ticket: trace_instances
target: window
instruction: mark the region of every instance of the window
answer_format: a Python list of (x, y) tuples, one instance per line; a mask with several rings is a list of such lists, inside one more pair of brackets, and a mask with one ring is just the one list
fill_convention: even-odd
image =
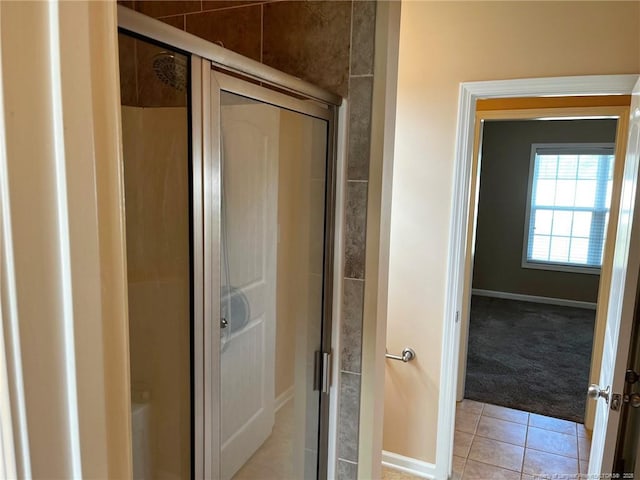
[(533, 144), (532, 149), (523, 258), (523, 267), (591, 273), (599, 273), (601, 264), (611, 198), (614, 158), (614, 144)]

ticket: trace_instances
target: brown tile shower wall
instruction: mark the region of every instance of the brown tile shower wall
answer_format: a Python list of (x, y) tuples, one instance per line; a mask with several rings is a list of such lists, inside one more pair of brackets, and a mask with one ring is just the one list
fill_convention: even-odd
[(340, 320), (341, 338), (341, 382), (339, 394), (338, 459), (336, 469), (337, 479), (356, 479), (357, 473), (362, 331), (365, 261), (365, 238), (369, 169), (376, 1), (198, 1), (140, 1), (120, 2), (141, 12), (285, 72), (304, 79), (348, 98), (350, 102), (345, 218), (345, 240), (343, 312)]

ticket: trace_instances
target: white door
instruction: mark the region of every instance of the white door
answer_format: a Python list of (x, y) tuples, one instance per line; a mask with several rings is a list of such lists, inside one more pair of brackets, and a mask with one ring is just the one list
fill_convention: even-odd
[(612, 395), (624, 393), (624, 379), (629, 353), (631, 329), (633, 321), (640, 266), (640, 193), (638, 189), (639, 182), (640, 146), (640, 80), (634, 88), (632, 99), (627, 152), (625, 162), (619, 220), (615, 245), (614, 261), (599, 387), (604, 390), (609, 389), (609, 403), (602, 396), (598, 399), (588, 474), (612, 473), (614, 457), (621, 410), (612, 409)]
[(221, 157), (223, 184), (221, 226), (222, 234), (221, 257), (221, 315), (228, 323), (221, 333), (221, 479), (230, 479), (267, 439), (271, 433), (274, 422), (274, 388), (276, 289), (278, 156), (279, 133), (279, 113), (277, 108), (249, 100), (240, 96), (222, 92), (220, 117), (222, 134)]

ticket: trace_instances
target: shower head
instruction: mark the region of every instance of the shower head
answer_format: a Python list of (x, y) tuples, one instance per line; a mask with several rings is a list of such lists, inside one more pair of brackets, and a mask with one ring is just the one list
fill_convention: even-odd
[(164, 83), (180, 91), (185, 91), (187, 80), (187, 66), (186, 61), (182, 56), (166, 51), (164, 51), (157, 54), (153, 57), (153, 69), (158, 79)]

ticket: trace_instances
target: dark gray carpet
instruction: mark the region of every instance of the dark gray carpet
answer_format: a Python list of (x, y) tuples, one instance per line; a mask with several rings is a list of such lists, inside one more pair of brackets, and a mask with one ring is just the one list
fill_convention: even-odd
[(584, 309), (475, 296), (472, 299), (465, 397), (470, 399), (579, 422), (583, 422), (596, 311)]

